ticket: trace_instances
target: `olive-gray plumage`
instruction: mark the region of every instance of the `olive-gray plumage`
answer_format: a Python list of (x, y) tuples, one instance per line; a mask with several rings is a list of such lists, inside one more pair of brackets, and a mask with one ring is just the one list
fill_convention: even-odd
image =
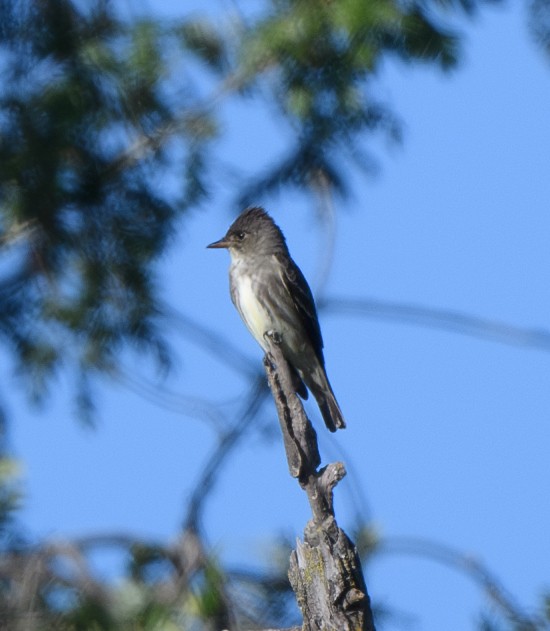
[(316, 399), (326, 424), (330, 431), (345, 427), (345, 422), (327, 377), (324, 364), (323, 343), (314, 300), (310, 289), (301, 271), (291, 258), (283, 233), (268, 214), (261, 208), (256, 207), (244, 211), (232, 224), (223, 238), (209, 245), (208, 248), (227, 248), (231, 254), (230, 277), (231, 299), (250, 332), (264, 350), (269, 350), (265, 335), (269, 332), (276, 334), (280, 341), (281, 350), (293, 373), (295, 389), (303, 398), (307, 398), (306, 385)]

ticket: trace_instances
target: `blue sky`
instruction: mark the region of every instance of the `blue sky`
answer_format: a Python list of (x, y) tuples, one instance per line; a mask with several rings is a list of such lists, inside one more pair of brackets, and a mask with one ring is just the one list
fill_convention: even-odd
[[(376, 86), (406, 124), (402, 148), (377, 140), (370, 144), (382, 167), (375, 178), (354, 178), (354, 197), (344, 204), (336, 201), (337, 237), (333, 266), (325, 288), (325, 296), (358, 297), (457, 311), (526, 328), (550, 328), (550, 218), (548, 213), (550, 148), (550, 65), (528, 36), (525, 10), (518, 4), (482, 12), (472, 24), (463, 22), (465, 59), (455, 72), (443, 76), (432, 69), (387, 62)], [(321, 318), (329, 376), (349, 426), (334, 436), (325, 431), (314, 404), (307, 407), (319, 431), (323, 461), (344, 460), (351, 472), (335, 491), (339, 524), (349, 529), (358, 510), (368, 515), (383, 537), (417, 537), (444, 543), (486, 563), (524, 607), (532, 611), (550, 584), (550, 524), (548, 448), (550, 441), (549, 353), (392, 321), (326, 313)], [(14, 453), (25, 463), (23, 521), (34, 536), (61, 537), (120, 531), (162, 539), (175, 537), (183, 516), (185, 501), (216, 439), (212, 427), (200, 420), (162, 409), (120, 385), (104, 378), (98, 390), (98, 429), (90, 432), (74, 422), (65, 382), (43, 413), (28, 408), (16, 393), (8, 407)], [(225, 561), (245, 565), (262, 561), (278, 533), (299, 537), (309, 516), (306, 499), (287, 472), (272, 405), (268, 400), (262, 418), (275, 428), (270, 442), (253, 431), (230, 462), (208, 505), (204, 522), (210, 541)], [(260, 365), (262, 354), (241, 323), (228, 297), (227, 253), (204, 249), (206, 244), (222, 236), (231, 220), (229, 200), (233, 191), (224, 183), (216, 199), (191, 215), (160, 267), (169, 303), (222, 334)], [(403, 615), (383, 628), (434, 631), (472, 628), (484, 597), (463, 575), (421, 558), (382, 554), (365, 569), (371, 597)], [(246, 382), (172, 329), (168, 334), (178, 361), (165, 386), (185, 397), (212, 398), (230, 411), (245, 391)], [(325, 251), (322, 231), (313, 221), (312, 202), (290, 194), (264, 202), (284, 231), (293, 256), (310, 280), (316, 279)], [(230, 104), (223, 153), (246, 168), (280, 150), (287, 131), (278, 129), (261, 113)], [(151, 378), (150, 366), (133, 365), (132, 372)]]

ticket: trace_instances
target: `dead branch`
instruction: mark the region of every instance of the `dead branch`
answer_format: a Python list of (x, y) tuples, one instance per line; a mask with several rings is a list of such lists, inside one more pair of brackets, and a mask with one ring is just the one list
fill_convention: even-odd
[(312, 511), (312, 518), (306, 525), (303, 542), (298, 539), (296, 550), (291, 553), (289, 577), (303, 616), (302, 631), (375, 631), (370, 601), (362, 572), (360, 560), (355, 546), (336, 522), (333, 505), (333, 489), (345, 474), (344, 465), (339, 462), (330, 464), (318, 470), (320, 459), (315, 431), (294, 391), (288, 365), (280, 348), (270, 339), (270, 353), (263, 358), (268, 380), (277, 408), (290, 474), (297, 479), (307, 495)]

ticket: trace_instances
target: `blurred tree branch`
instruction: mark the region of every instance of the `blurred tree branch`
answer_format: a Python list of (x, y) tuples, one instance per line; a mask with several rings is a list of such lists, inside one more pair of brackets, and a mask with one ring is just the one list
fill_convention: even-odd
[(162, 312), (170, 323), (174, 325), (184, 334), (186, 339), (204, 350), (208, 351), (213, 358), (224, 363), (228, 366), (249, 378), (256, 379), (260, 373), (256, 363), (246, 355), (233, 343), (226, 336), (222, 336), (218, 331), (198, 322), (187, 314), (181, 312), (172, 307), (167, 303), (163, 303)]
[(543, 351), (550, 352), (550, 330), (519, 327), (494, 320), (479, 317), (453, 310), (431, 308), (416, 304), (383, 301), (378, 299), (335, 297), (323, 297), (318, 302), (319, 309), (328, 314), (348, 315), (371, 318), (387, 321), (396, 321), (421, 326), (449, 331), (515, 346), (530, 348)]
[(513, 597), (505, 588), (500, 581), (479, 559), (456, 550), (449, 545), (437, 543), (431, 540), (409, 537), (392, 537), (380, 539), (371, 551), (376, 555), (412, 555), (437, 562), (452, 568), (460, 572), (477, 584), (506, 620), (511, 624), (511, 628), (518, 631), (539, 631), (550, 628), (550, 620), (546, 620), (541, 616), (532, 616), (520, 607)]
[(187, 505), (184, 521), (184, 529), (198, 530), (201, 522), (201, 515), (206, 501), (226, 460), (236, 447), (239, 440), (244, 436), (246, 431), (256, 419), (258, 412), (266, 397), (267, 390), (264, 378), (256, 378), (252, 384), (248, 395), (242, 408), (242, 412), (236, 415), (237, 420), (234, 425), (222, 433), (211, 455), (203, 468)]

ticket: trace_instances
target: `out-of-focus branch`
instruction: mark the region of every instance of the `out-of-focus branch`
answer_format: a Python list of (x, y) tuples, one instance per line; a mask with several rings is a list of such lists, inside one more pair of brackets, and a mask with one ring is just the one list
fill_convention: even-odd
[(193, 418), (205, 421), (219, 431), (226, 426), (226, 415), (222, 412), (221, 407), (210, 400), (194, 396), (187, 396), (167, 389), (144, 378), (132, 374), (130, 370), (119, 367), (109, 373), (110, 377), (137, 395), (164, 409)]
[(205, 569), (210, 561), (204, 547), (204, 543), (196, 533), (189, 531), (182, 531), (177, 539), (169, 545), (159, 542), (142, 538), (126, 533), (106, 533), (80, 537), (70, 544), (84, 554), (88, 554), (95, 550), (109, 548), (121, 549), (125, 550), (136, 558), (146, 557), (149, 552), (149, 557), (162, 558), (170, 564), (171, 569), (164, 580), (155, 582), (153, 590), (155, 600), (164, 604), (172, 604), (180, 599), (184, 590), (188, 589), (195, 575)]
[(246, 431), (254, 420), (267, 394), (265, 379), (262, 374), (261, 378), (256, 378), (246, 398), (243, 411), (237, 415), (238, 420), (233, 427), (222, 434), (214, 450), (203, 469), (200, 477), (188, 502), (187, 513), (184, 519), (184, 530), (193, 530), (198, 531), (198, 526), (205, 502), (213, 488), (225, 460), (233, 450)]
[[(101, 603), (107, 603), (110, 598), (110, 592), (106, 587), (92, 577), (88, 564), (78, 547), (71, 542), (47, 543), (25, 553), (17, 552), (10, 552), (0, 556), (0, 578), (8, 586), (3, 597), (4, 605), (17, 614), (32, 618), (39, 615), (37, 608), (37, 595), (55, 584), (62, 584), (77, 589), (80, 593)], [(65, 560), (62, 572), (57, 571), (54, 561)], [(9, 628), (2, 626), (2, 617), (0, 614), (0, 627)]]
[[(26, 620), (41, 621), (40, 628), (58, 628), (56, 614), (43, 608), (41, 598), (50, 591), (64, 588), (77, 595), (80, 601), (87, 601), (107, 612), (116, 610), (119, 596), (109, 583), (95, 577), (91, 558), (94, 552), (107, 548), (123, 551), (132, 559), (132, 568), (128, 575), (136, 584), (144, 587), (145, 598), (162, 607), (181, 607), (185, 595), (195, 590), (193, 582), (196, 577), (209, 576), (209, 584), (205, 589), (216, 590), (218, 607), (211, 611), (211, 620), (217, 629), (230, 624), (234, 628), (230, 601), (225, 593), (223, 572), (214, 577), (211, 571), (212, 558), (207, 555), (202, 539), (194, 531), (183, 531), (177, 540), (168, 545), (123, 533), (106, 533), (69, 540), (52, 541), (31, 548), (0, 554), (0, 579), (5, 583), (0, 610), (0, 628), (23, 630), (39, 628), (33, 625), (27, 626)], [(163, 574), (152, 579), (146, 570), (159, 561), (167, 562)], [(13, 626), (13, 620), (22, 620), (21, 626)]]
[(166, 303), (161, 304), (162, 312), (186, 337), (189, 341), (207, 351), (216, 359), (223, 362), (231, 368), (237, 370), (246, 377), (257, 379), (261, 373), (257, 367), (257, 363), (253, 361), (225, 337), (174, 308)]
[(334, 206), (333, 191), (330, 182), (323, 171), (319, 171), (313, 180), (310, 185), (317, 198), (317, 215), (324, 231), (323, 237), (324, 241), (320, 249), (322, 255), (318, 260), (318, 265), (315, 278), (313, 284), (316, 296), (320, 297), (324, 295), (329, 276), (332, 269), (336, 244), (336, 214)]
[(464, 573), (480, 586), (490, 600), (507, 619), (523, 631), (538, 631), (549, 627), (544, 621), (530, 617), (515, 601), (511, 595), (493, 573), (477, 559), (454, 549), (449, 546), (423, 539), (404, 537), (395, 537), (380, 540), (372, 552), (375, 554), (413, 555), (432, 560)]
[(391, 320), (421, 326), (440, 329), (511, 345), (535, 349), (550, 353), (550, 330), (535, 328), (524, 328), (493, 320), (479, 317), (458, 311), (432, 308), (412, 304), (382, 301), (374, 299), (348, 298), (332, 298), (321, 298), (318, 302), (319, 309), (326, 313), (342, 314), (384, 320)]

